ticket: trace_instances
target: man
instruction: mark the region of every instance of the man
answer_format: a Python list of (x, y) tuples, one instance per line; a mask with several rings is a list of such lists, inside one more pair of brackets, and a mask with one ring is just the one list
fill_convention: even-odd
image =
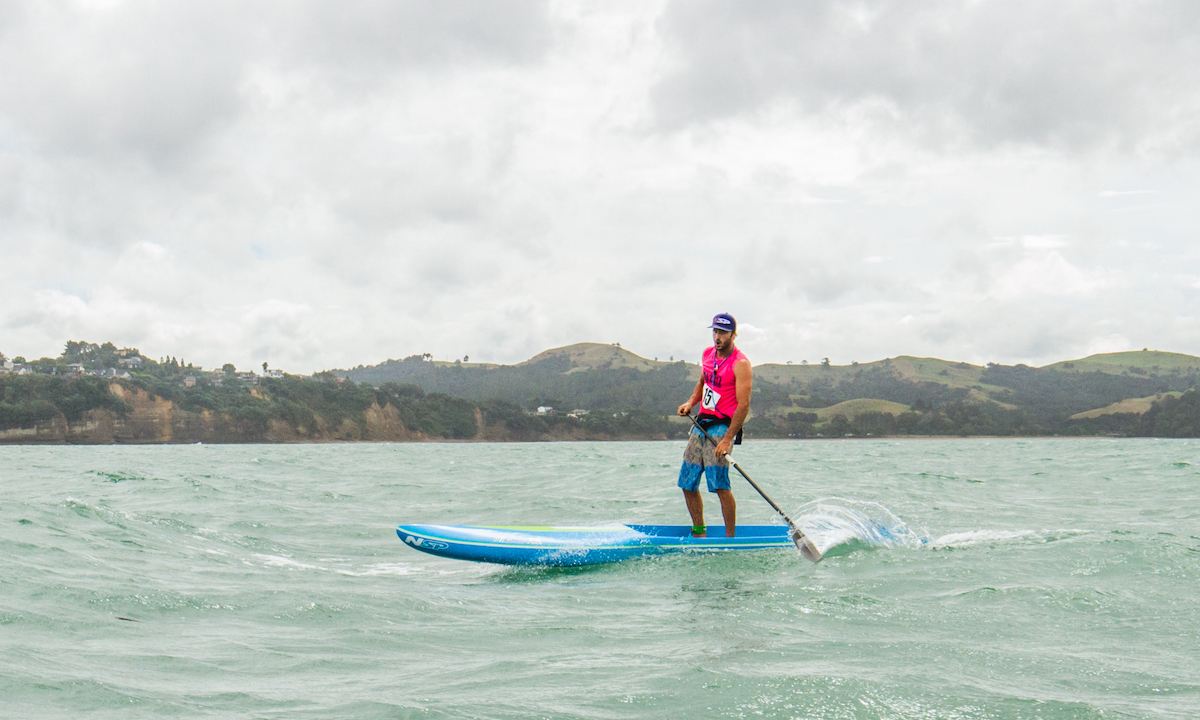
[(702, 359), (702, 374), (689, 399), (677, 409), (680, 416), (687, 416), (696, 404), (702, 406), (697, 421), (718, 443), (715, 448), (697, 429), (693, 429), (686, 447), (678, 481), (693, 523), (692, 536), (706, 537), (703, 502), (698, 488), (701, 473), (705, 476), (708, 490), (719, 497), (727, 537), (734, 537), (736, 522), (736, 503), (730, 487), (728, 454), (733, 444), (740, 444), (741, 430), (749, 412), (753, 378), (750, 360), (733, 344), (736, 337), (736, 320), (727, 312), (715, 316), (710, 327), (713, 331), (713, 346), (705, 350)]

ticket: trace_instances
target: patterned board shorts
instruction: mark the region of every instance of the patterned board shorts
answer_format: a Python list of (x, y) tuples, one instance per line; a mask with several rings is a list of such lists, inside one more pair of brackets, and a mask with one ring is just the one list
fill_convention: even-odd
[[(715, 455), (715, 446), (710, 442), (697, 430), (692, 430), (684, 454), (677, 486), (688, 491), (696, 491), (699, 486), (700, 474), (704, 474), (709, 492), (715, 492), (722, 489), (730, 489), (729, 470), (729, 461), (723, 458), (718, 460)], [(723, 438), (729, 426), (718, 425), (709, 428), (708, 432), (715, 439)]]

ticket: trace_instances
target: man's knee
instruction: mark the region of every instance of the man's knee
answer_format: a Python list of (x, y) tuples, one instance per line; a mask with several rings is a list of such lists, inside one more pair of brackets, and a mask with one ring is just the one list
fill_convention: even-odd
[(700, 478), (704, 472), (704, 467), (691, 463), (685, 461), (681, 467), (677, 485), (686, 492), (697, 490), (699, 484)]

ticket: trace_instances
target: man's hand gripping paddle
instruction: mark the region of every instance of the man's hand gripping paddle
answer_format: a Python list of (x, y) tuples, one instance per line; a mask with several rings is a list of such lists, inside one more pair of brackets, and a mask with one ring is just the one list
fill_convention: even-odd
[[(805, 536), (795, 524), (780, 508), (750, 477), (733, 459), (728, 453), (725, 457), (730, 463), (787, 523), (790, 529), (791, 538), (803, 556), (813, 562), (819, 562), (822, 558), (822, 554), (811, 540)], [(719, 442), (711, 436), (697, 421), (696, 417), (689, 413), (688, 416), (694, 425), (715, 448)]]

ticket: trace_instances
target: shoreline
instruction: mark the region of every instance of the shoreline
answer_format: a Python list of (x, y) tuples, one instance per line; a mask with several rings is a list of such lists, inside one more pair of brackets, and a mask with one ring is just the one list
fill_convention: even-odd
[[(259, 445), (277, 446), (302, 445), (381, 445), (385, 444), (408, 445), (433, 444), (546, 444), (573, 443), (684, 443), (685, 439), (657, 438), (558, 439), (526, 440), (470, 439), (436, 438), (404, 440), (349, 440), (329, 439), (298, 441), (275, 441), (249, 440), (244, 442), (226, 441), (73, 442), (58, 440), (34, 441), (11, 441), (0, 438), (0, 448), (41, 446), (78, 447), (108, 447), (213, 445), (230, 446)], [(856, 437), (763, 438), (748, 439), (747, 443), (824, 442), (935, 441), (958, 440), (1187, 440), (1195, 438), (1083, 435), (962, 436), (952, 435), (904, 435), (906, 436)]]

